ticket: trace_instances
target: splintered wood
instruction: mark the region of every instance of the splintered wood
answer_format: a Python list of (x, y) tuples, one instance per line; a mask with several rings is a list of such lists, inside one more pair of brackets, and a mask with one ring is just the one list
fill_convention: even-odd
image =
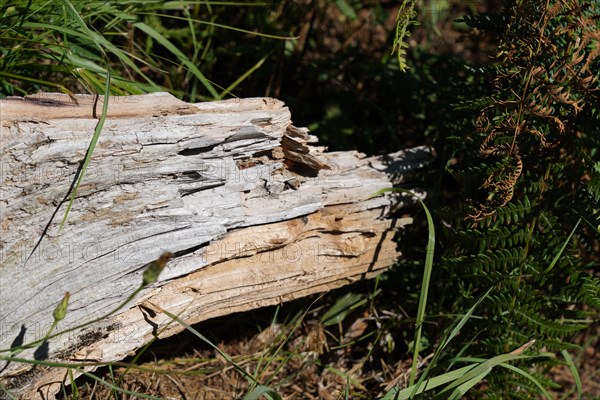
[[(67, 317), (57, 326), (57, 333), (109, 314), (140, 286), (145, 268), (165, 251), (175, 254), (156, 283), (142, 290), (139, 296), (113, 314), (95, 323), (52, 338), (45, 345), (20, 352), (18, 358), (37, 358), (68, 362), (79, 361), (112, 362), (130, 355), (157, 335), (167, 337), (185, 329), (161, 311), (167, 310), (189, 324), (215, 317), (287, 301), (375, 276), (391, 266), (401, 256), (393, 239), (395, 230), (410, 219), (394, 219), (389, 215), (401, 199), (396, 195), (371, 196), (415, 174), (431, 160), (431, 150), (422, 146), (382, 157), (368, 157), (356, 151), (327, 153), (306, 130), (293, 127), (288, 108), (281, 102), (267, 97), (196, 104), (184, 103), (167, 94), (110, 98), (108, 117), (65, 224), (60, 228), (74, 183), (91, 140), (104, 100), (91, 97), (44, 94), (0, 101), (0, 185), (0, 349), (6, 349), (42, 339), (53, 322), (53, 311), (67, 290), (71, 294)], [(2, 362), (0, 375), (11, 390), (27, 398), (52, 397), (66, 370)]]

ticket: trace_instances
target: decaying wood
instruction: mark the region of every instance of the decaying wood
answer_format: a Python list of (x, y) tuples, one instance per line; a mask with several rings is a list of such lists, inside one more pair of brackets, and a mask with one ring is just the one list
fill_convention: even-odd
[[(167, 310), (190, 324), (222, 315), (273, 304), (324, 291), (375, 275), (391, 266), (400, 255), (393, 240), (394, 230), (408, 221), (389, 218), (394, 196), (370, 196), (403, 180), (427, 164), (432, 154), (428, 148), (416, 148), (381, 157), (368, 158), (357, 152), (326, 152), (307, 131), (292, 126), (289, 110), (279, 100), (260, 98), (188, 105), (166, 94), (110, 98), (108, 118), (65, 225), (60, 229), (72, 184), (87, 150), (102, 106), (102, 97), (93, 113), (94, 98), (78, 95), (76, 104), (67, 95), (49, 95), (0, 101), (1, 142), (0, 235), (1, 262), (0, 267), (0, 350), (42, 338), (53, 321), (52, 312), (67, 290), (71, 295), (68, 314), (57, 329), (64, 330), (102, 316), (122, 303), (140, 284), (145, 267), (167, 250), (175, 254), (155, 284), (147, 288), (123, 309), (98, 323), (51, 339), (35, 356), (52, 360), (108, 362), (123, 359), (156, 336), (167, 337), (184, 329), (160, 311)], [(54, 393), (65, 372), (59, 368), (47, 369), (14, 362), (1, 365), (0, 377), (18, 393), (31, 398)], [(20, 353), (18, 357), (34, 357), (33, 349)]]

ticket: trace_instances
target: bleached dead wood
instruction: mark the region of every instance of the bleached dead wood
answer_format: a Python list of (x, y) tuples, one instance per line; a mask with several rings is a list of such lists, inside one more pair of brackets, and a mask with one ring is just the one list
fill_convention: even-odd
[[(388, 210), (395, 205), (392, 196), (369, 197), (375, 192), (402, 181), (430, 162), (431, 150), (418, 147), (387, 156), (368, 158), (357, 152), (326, 153), (306, 131), (292, 126), (289, 110), (279, 100), (260, 98), (197, 104), (184, 103), (166, 94), (110, 98), (108, 119), (65, 225), (58, 229), (68, 202), (66, 197), (87, 150), (102, 104), (102, 97), (93, 112), (94, 98), (77, 95), (77, 104), (66, 95), (48, 95), (0, 101), (0, 231), (0, 350), (42, 338), (52, 323), (52, 312), (66, 290), (72, 294), (68, 314), (58, 327), (60, 331), (100, 317), (120, 304), (140, 285), (143, 269), (165, 250), (176, 254), (156, 284), (147, 288), (125, 308), (101, 322), (52, 339), (43, 355), (52, 360), (108, 362), (123, 359), (157, 335), (164, 338), (184, 329), (159, 311), (162, 307), (188, 323), (290, 300), (373, 276), (391, 266), (400, 255), (393, 240), (394, 229), (408, 221), (390, 219)], [(14, 362), (1, 367), (5, 382), (26, 397), (37, 398), (43, 393), (54, 393), (65, 370), (36, 368)], [(18, 355), (31, 358), (32, 350)]]

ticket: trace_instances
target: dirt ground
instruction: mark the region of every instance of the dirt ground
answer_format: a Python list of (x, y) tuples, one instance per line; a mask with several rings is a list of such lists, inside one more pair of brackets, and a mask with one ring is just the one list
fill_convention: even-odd
[[(376, 337), (376, 318), (363, 314), (355, 315), (343, 324), (326, 327), (319, 320), (326, 308), (318, 307), (304, 315), (302, 319), (293, 317), (286, 323), (269, 323), (269, 316), (276, 314), (273, 307), (210, 321), (196, 326), (197, 330), (206, 335), (241, 368), (261, 384), (272, 387), (285, 399), (371, 399), (382, 396), (393, 387), (407, 387), (412, 361), (408, 355), (403, 358), (379, 357), (386, 352), (386, 339)], [(126, 390), (167, 399), (211, 400), (224, 399), (242, 399), (252, 388), (247, 379), (211, 347), (189, 332), (185, 332), (175, 337), (157, 342), (143, 354), (137, 367), (114, 367), (111, 375), (106, 369), (98, 371), (103, 378)], [(596, 324), (577, 336), (577, 343), (582, 346), (582, 351), (570, 353), (579, 369), (584, 396), (584, 400), (600, 399), (600, 324)], [(562, 386), (552, 391), (556, 399), (578, 399), (574, 379), (567, 365), (553, 368), (550, 374), (554, 381)], [(77, 392), (81, 399), (111, 399), (111, 389), (82, 378)], [(119, 395), (123, 399), (133, 399), (137, 396)], [(421, 369), (429, 359), (426, 353)], [(286, 308), (295, 309), (295, 303)]]

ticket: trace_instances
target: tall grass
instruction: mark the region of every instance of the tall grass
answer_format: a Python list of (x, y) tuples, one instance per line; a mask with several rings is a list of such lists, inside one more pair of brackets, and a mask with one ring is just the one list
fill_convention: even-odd
[(20, 1), (2, 0), (0, 4), (1, 15), (0, 20), (0, 95), (26, 94), (42, 90), (56, 90), (70, 94), (74, 92), (103, 93), (109, 92), (114, 95), (136, 94), (167, 90), (178, 95), (191, 94), (193, 100), (219, 100), (232, 91), (265, 61), (261, 56), (251, 68), (228, 83), (211, 82), (202, 70), (205, 64), (210, 70), (216, 61), (212, 44), (213, 38), (224, 30), (232, 30), (244, 35), (285, 40), (290, 38), (217, 23), (219, 13), (236, 10), (242, 7), (261, 8), (268, 12), (268, 3), (256, 1), (157, 1), (123, 2), (52, 0), (24, 0)]

